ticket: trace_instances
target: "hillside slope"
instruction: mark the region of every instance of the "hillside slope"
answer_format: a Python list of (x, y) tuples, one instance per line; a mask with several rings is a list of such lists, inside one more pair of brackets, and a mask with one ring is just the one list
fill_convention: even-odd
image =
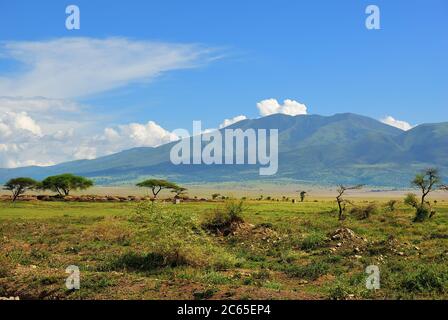
[(317, 115), (293, 116), (279, 114), (252, 120), (243, 120), (227, 128), (279, 129), (279, 170), (275, 176), (263, 177), (258, 176), (258, 165), (182, 165), (174, 166), (168, 158), (173, 143), (153, 148), (136, 148), (96, 159), (69, 162), (49, 167), (31, 167), (12, 169), (0, 169), (0, 182), (18, 176), (28, 176), (41, 179), (49, 175), (68, 172), (95, 178), (99, 184), (112, 184), (132, 182), (147, 176), (163, 177), (182, 182), (213, 182), (259, 180), (268, 181), (300, 181), (318, 184), (359, 183), (380, 186), (406, 187), (416, 171), (429, 166), (439, 167), (444, 175), (448, 174), (448, 123), (428, 124), (420, 125), (406, 132), (367, 117), (348, 113), (325, 117)]

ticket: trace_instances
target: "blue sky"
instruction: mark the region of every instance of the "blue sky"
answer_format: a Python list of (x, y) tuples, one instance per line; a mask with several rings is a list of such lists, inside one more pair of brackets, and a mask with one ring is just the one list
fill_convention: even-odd
[[(123, 38), (130, 43), (142, 41), (185, 45), (200, 56), (188, 61), (187, 65), (171, 64), (168, 70), (151, 75), (151, 81), (130, 77), (118, 85), (107, 84), (88, 94), (82, 93), (83, 88), (64, 96), (50, 95), (61, 87), (48, 85), (41, 95), (37, 88), (16, 90), (10, 86), (30, 86), (25, 76), (29, 68), (38, 68), (17, 61), (17, 56), (0, 50), (0, 96), (5, 96), (6, 91), (22, 97), (27, 95), (63, 99), (83, 106), (83, 119), (91, 124), (88, 132), (130, 123), (145, 123), (152, 120), (168, 131), (178, 128), (191, 128), (191, 120), (202, 120), (206, 127), (216, 127), (226, 118), (242, 115), (252, 118), (259, 116), (256, 102), (271, 98), (279, 100), (291, 99), (306, 105), (309, 113), (327, 115), (343, 112), (353, 112), (379, 119), (389, 116), (414, 124), (448, 121), (448, 18), (448, 2), (441, 0), (419, 1), (254, 1), (208, 1), (204, 0), (186, 1), (44, 1), (34, 2), (18, 0), (0, 3), (0, 40), (7, 44), (12, 42), (37, 43), (74, 38), (97, 39)], [(81, 29), (69, 31), (65, 29), (65, 7), (70, 4), (77, 4), (81, 11)], [(367, 16), (364, 11), (368, 4), (378, 5), (381, 11), (381, 30), (367, 30), (364, 25)], [(40, 125), (43, 131), (63, 127), (63, 122), (58, 127), (53, 118), (52, 126)], [(8, 90), (1, 90), (2, 78), (7, 80)], [(26, 59), (33, 60), (33, 53), (28, 51)], [(111, 72), (98, 67), (97, 73)], [(27, 115), (32, 116), (32, 110), (26, 109)], [(40, 113), (37, 120), (44, 121)]]

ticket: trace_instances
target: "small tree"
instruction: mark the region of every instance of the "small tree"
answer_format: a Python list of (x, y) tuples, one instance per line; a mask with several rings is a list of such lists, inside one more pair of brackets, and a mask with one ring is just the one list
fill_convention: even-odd
[(221, 195), (219, 193), (215, 193), (213, 194), (212, 195), (212, 199), (215, 200)]
[(307, 193), (306, 191), (301, 191), (300, 194), (300, 198), (301, 202), (303, 202)]
[(4, 186), (4, 190), (7, 190), (12, 192), (12, 202), (15, 202), (19, 196), (25, 193), (26, 191), (34, 189), (38, 184), (38, 182), (30, 178), (24, 177), (19, 177), (21, 178), (10, 179)]
[(441, 182), (441, 178), (439, 174), (438, 169), (434, 168), (428, 168), (430, 169), (426, 169), (423, 173), (417, 174), (413, 180), (411, 182), (412, 185), (421, 189), (422, 193), (421, 200), (421, 205), (425, 204), (425, 199), (428, 194), (433, 191), (437, 184)]
[(426, 197), (433, 191), (438, 187), (443, 188), (443, 186), (437, 186), (441, 182), (441, 178), (437, 169), (435, 168), (429, 168), (423, 172), (416, 175), (414, 179), (411, 181), (411, 185), (420, 189), (422, 194), (419, 202), (416, 195), (412, 193), (408, 194), (405, 199), (405, 203), (415, 208), (416, 210), (416, 214), (413, 222), (421, 222), (427, 219), (432, 217), (436, 212), (432, 209), (429, 201), (426, 201)]
[(186, 194), (187, 188), (178, 186), (171, 191), (174, 193), (175, 193), (175, 198), (180, 198)]
[(68, 196), (72, 190), (85, 190), (93, 186), (93, 181), (89, 179), (71, 174), (60, 174), (62, 175), (51, 176), (42, 181), (39, 188), (45, 190), (50, 190), (56, 192), (61, 196)]
[(139, 183), (135, 186), (141, 187), (150, 188), (152, 192), (154, 199), (156, 199), (158, 194), (164, 189), (167, 189), (176, 190), (180, 187), (178, 185), (172, 182), (165, 180), (154, 179), (150, 179)]
[(345, 192), (345, 191), (350, 190), (360, 189), (364, 186), (363, 185), (359, 185), (353, 186), (348, 187), (343, 185), (339, 185), (339, 187), (337, 189), (338, 195), (336, 198), (338, 206), (339, 212), (338, 216), (339, 220), (343, 220), (344, 219), (344, 215), (343, 214), (345, 211), (346, 203), (349, 201), (342, 198), (342, 197)]

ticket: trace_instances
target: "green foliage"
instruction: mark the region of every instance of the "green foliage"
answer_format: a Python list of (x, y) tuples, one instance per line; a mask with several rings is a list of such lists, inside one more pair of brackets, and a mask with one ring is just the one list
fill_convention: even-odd
[(300, 198), (301, 202), (303, 202), (307, 193), (306, 191), (301, 191), (300, 194)]
[(425, 170), (425, 171), (421, 173), (416, 175), (415, 177), (411, 182), (412, 185), (421, 189), (422, 191), (422, 202), (423, 204), (425, 198), (436, 186), (436, 185), (440, 183), (442, 179), (441, 178), (438, 169), (434, 168), (430, 168)]
[(418, 207), (418, 201), (417, 196), (413, 193), (408, 193), (405, 198), (404, 201), (405, 204), (413, 207), (416, 208)]
[(214, 210), (213, 215), (206, 220), (203, 224), (204, 229), (220, 233), (227, 235), (232, 232), (236, 228), (235, 224), (241, 223), (243, 222), (244, 202), (243, 200), (230, 199), (225, 202), (224, 206), (220, 206)]
[(15, 201), (20, 195), (24, 194), (27, 190), (31, 190), (35, 188), (38, 184), (38, 182), (30, 178), (25, 177), (22, 177), (18, 178), (10, 179), (4, 186), (4, 190), (6, 190), (11, 191), (13, 195), (12, 200)]
[(166, 180), (156, 179), (150, 179), (146, 180), (136, 184), (136, 186), (141, 187), (150, 188), (153, 194), (154, 198), (156, 198), (160, 191), (164, 189), (170, 189), (174, 191), (181, 190), (181, 187), (174, 183)]
[(416, 209), (416, 213), (413, 221), (416, 222), (423, 222), (432, 216), (430, 207), (426, 204), (422, 204), (424, 205), (418, 205)]
[(185, 212), (178, 210), (170, 209), (164, 204), (159, 204), (155, 202), (148, 202), (140, 204), (136, 211), (138, 215), (141, 215), (146, 226), (145, 231), (147, 237), (150, 241), (149, 246), (152, 257), (160, 257), (161, 265), (177, 266), (181, 265), (200, 266), (210, 265), (219, 268), (224, 268), (234, 263), (233, 258), (228, 254), (213, 246), (209, 239), (203, 232), (194, 216)]
[(431, 209), (431, 206), (427, 203), (419, 203), (419, 202), (416, 195), (412, 193), (408, 193), (404, 200), (404, 203), (415, 208), (416, 212), (415, 213), (414, 222), (423, 222), (428, 219), (432, 217), (435, 213), (436, 212)]
[(72, 190), (85, 190), (93, 186), (93, 181), (89, 179), (71, 174), (63, 174), (59, 175), (53, 176), (48, 177), (41, 182), (39, 188), (45, 190), (50, 190), (56, 192), (61, 196), (68, 196)]
[(173, 191), (171, 192), (175, 193), (175, 198), (180, 198), (186, 195), (187, 189), (187, 188), (179, 186), (177, 186), (171, 190)]

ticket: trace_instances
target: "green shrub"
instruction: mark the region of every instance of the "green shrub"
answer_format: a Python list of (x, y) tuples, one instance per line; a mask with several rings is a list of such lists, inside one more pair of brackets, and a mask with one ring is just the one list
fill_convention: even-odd
[(414, 222), (422, 222), (428, 219), (431, 215), (431, 210), (429, 206), (425, 205), (420, 205), (416, 207), (416, 211), (414, 219)]
[[(144, 258), (144, 265), (151, 267), (155, 265), (166, 266), (177, 266), (181, 265), (200, 266), (209, 266), (219, 268), (225, 268), (237, 262), (235, 259), (221, 248), (215, 246), (199, 226), (194, 216), (177, 209), (169, 208), (163, 204), (154, 203), (147, 205), (139, 206), (137, 213), (146, 221), (146, 226), (144, 231), (149, 242), (149, 250), (150, 254)], [(233, 207), (229, 207), (228, 213), (234, 218), (239, 214), (238, 208)]]
[(242, 216), (244, 211), (244, 202), (235, 200), (227, 200), (223, 206), (216, 208), (212, 216), (206, 220), (203, 224), (203, 228), (210, 231), (227, 235), (235, 230), (237, 224), (241, 223), (244, 221)]
[(405, 198), (404, 201), (404, 203), (415, 208), (417, 208), (418, 204), (418, 200), (416, 195), (412, 193), (408, 193)]

